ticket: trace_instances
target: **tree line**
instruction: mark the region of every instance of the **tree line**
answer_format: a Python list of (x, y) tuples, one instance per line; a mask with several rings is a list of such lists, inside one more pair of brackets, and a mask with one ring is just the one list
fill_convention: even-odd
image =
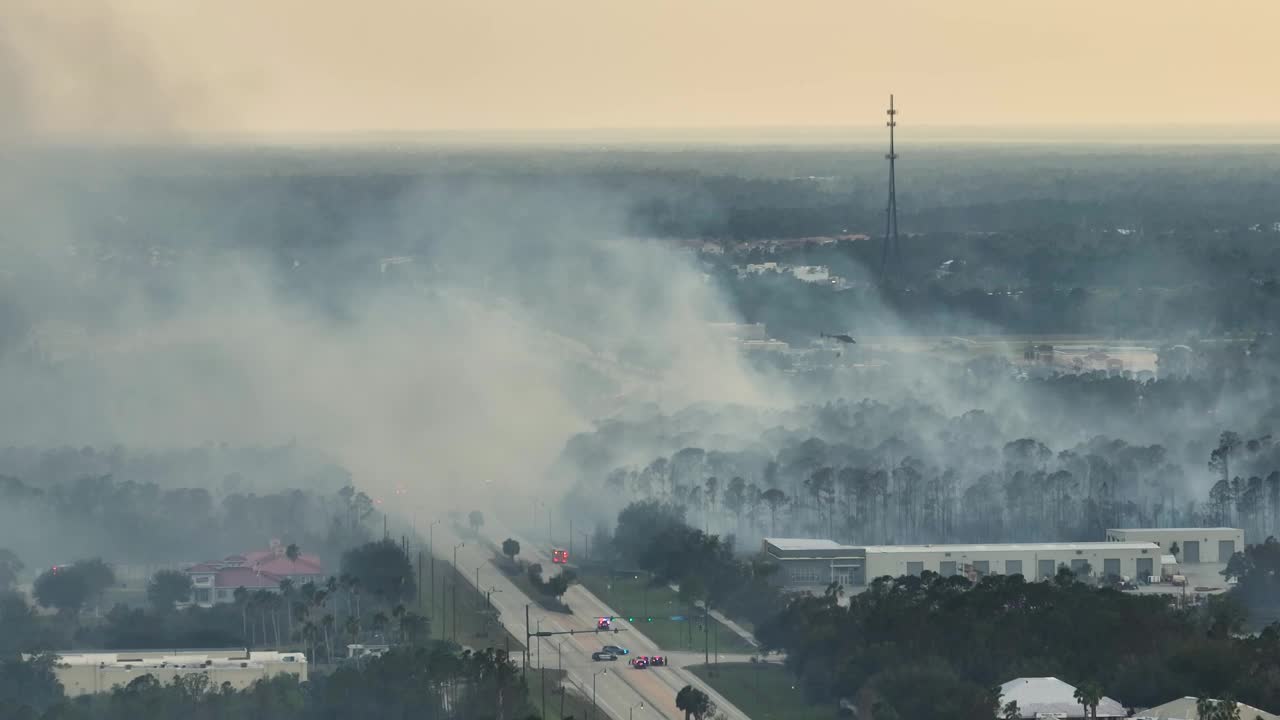
[[(67, 563), (71, 558), (99, 554), (143, 564), (193, 562), (208, 559), (212, 548), (243, 551), (247, 542), (265, 544), (269, 538), (281, 537), (328, 558), (338, 558), (342, 551), (371, 539), (369, 525), (376, 509), (373, 500), (365, 493), (349, 485), (324, 495), (311, 490), (292, 489), (262, 494), (234, 492), (218, 497), (204, 487), (163, 487), (153, 482), (138, 482), (106, 475), (89, 476), (38, 486), (15, 477), (0, 475), (0, 524), (15, 531), (5, 534), (5, 544), (34, 566)], [(34, 528), (59, 528), (55, 536), (35, 532)]]
[[(13, 587), (12, 578), (0, 584), (0, 657), (19, 652), (54, 651), (67, 648), (138, 649), (185, 647), (305, 647), (312, 662), (334, 662), (342, 656), (341, 645), (372, 637), (388, 642), (418, 644), (430, 636), (430, 619), (412, 609), (418, 582), (409, 558), (399, 543), (386, 539), (354, 547), (343, 554), (340, 573), (321, 582), (295, 583), (286, 577), (277, 590), (237, 588), (232, 603), (203, 607), (192, 605), (177, 608), (190, 598), (191, 578), (178, 571), (159, 571), (148, 584), (149, 608), (131, 608), (119, 603), (98, 617), (84, 617), (83, 610), (113, 584), (114, 575), (109, 565), (96, 557), (42, 573), (33, 585), (35, 598), (42, 606), (59, 610), (55, 616), (40, 616)], [(0, 561), (21, 565), (12, 551), (0, 550)]]
[(999, 716), (996, 687), (1017, 677), (1054, 676), (1083, 689), (1092, 687), (1134, 709), (1150, 707), (1188, 695), (1238, 701), (1265, 708), (1280, 708), (1280, 624), (1267, 626), (1258, 636), (1239, 636), (1246, 614), (1233, 596), (1214, 597), (1203, 607), (1179, 610), (1164, 597), (1133, 595), (1082, 584), (1065, 568), (1053, 582), (1028, 582), (1020, 575), (987, 577), (976, 583), (926, 572), (922, 577), (881, 578), (843, 604), (834, 586), (825, 595), (792, 597), (784, 611), (757, 627), (757, 636), (767, 648), (787, 653), (786, 662), (809, 701), (834, 705), (843, 700), (859, 708), (859, 717), (886, 718), (949, 717), (983, 720)]
[(67, 699), (51, 668), (56, 658), (47, 654), (32, 662), (0, 658), (0, 717), (15, 720), (133, 720), (142, 716), (152, 720), (198, 720), (236, 717), (248, 720), (341, 720), (360, 717), (429, 717), (444, 720), (525, 720), (536, 716), (518, 667), (501, 650), (468, 651), (440, 640), (392, 649), (388, 654), (357, 664), (344, 664), (328, 674), (315, 674), (305, 684), (290, 674), (259, 681), (240, 691), (227, 684), (215, 688), (206, 674), (193, 674), (171, 679), (146, 674), (113, 691)]

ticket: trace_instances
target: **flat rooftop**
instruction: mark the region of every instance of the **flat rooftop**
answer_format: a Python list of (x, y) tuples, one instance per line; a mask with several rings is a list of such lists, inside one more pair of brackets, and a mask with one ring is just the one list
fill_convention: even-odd
[(255, 664), (285, 662), (306, 662), (304, 653), (300, 651), (291, 652), (269, 651), (254, 651), (247, 653), (243, 650), (160, 650), (138, 651), (110, 651), (93, 650), (89, 651), (65, 651), (57, 653), (59, 665), (90, 665), (113, 666), (128, 664), (136, 666), (183, 666), (209, 663), (218, 666), (246, 663)]
[(1231, 532), (1243, 532), (1240, 528), (1220, 527), (1181, 527), (1179, 528), (1116, 528), (1108, 529), (1107, 532), (1195, 532), (1208, 531)]
[(780, 538), (764, 538), (765, 542), (782, 551), (830, 550), (850, 550), (857, 549), (857, 547), (840, 544), (828, 539)]
[(951, 552), (995, 552), (1080, 551), (1113, 550), (1125, 549), (1132, 550), (1159, 550), (1159, 545), (1149, 542), (1088, 542), (1084, 543), (1019, 543), (997, 544), (953, 544), (869, 546), (864, 547), (867, 554)]

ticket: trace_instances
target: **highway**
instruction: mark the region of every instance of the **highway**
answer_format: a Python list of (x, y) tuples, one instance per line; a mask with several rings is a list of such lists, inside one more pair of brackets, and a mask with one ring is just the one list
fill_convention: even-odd
[[(591, 633), (532, 638), (529, 653), (532, 667), (536, 665), (540, 651), (542, 667), (564, 669), (571, 684), (590, 700), (594, 676), (598, 716), (619, 720), (684, 719), (684, 713), (675, 707), (675, 695), (683, 686), (691, 684), (709, 694), (722, 716), (731, 720), (750, 720), (747, 716), (683, 667), (702, 661), (695, 653), (666, 653), (640, 633), (629, 629), (616, 633)], [(507, 630), (520, 639), (526, 635), (525, 614), (528, 605), (530, 631), (593, 630), (597, 617), (618, 615), (580, 585), (573, 585), (562, 599), (574, 612), (567, 614), (548, 611), (526, 596), (501, 570), (490, 562), (494, 555), (488, 546), (468, 540), (470, 534), (443, 522), (436, 528), (435, 539), (438, 557), (450, 561), (454, 544), (464, 543), (457, 556), (461, 574), (473, 582), (478, 567), (480, 591), (497, 590), (490, 595)], [(672, 666), (635, 670), (623, 659), (613, 662), (594, 662), (590, 655), (604, 644), (615, 644), (629, 649), (632, 655), (672, 655)], [(491, 538), (516, 538), (521, 544), (521, 558), (553, 569), (549, 553), (497, 524), (496, 518), (487, 521), (484, 533)], [(722, 661), (743, 661), (749, 657), (720, 655)], [(548, 706), (553, 701), (548, 688)]]

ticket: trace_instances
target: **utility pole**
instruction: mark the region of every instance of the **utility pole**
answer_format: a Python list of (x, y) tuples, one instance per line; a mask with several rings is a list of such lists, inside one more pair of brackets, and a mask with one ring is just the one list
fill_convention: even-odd
[(891, 93), (889, 110), (887, 110), (888, 120), (886, 124), (890, 131), (890, 140), (889, 153), (885, 156), (889, 163), (888, 203), (886, 207), (886, 229), (882, 249), (882, 261), (881, 265), (882, 283), (888, 283), (890, 275), (890, 264), (899, 265), (901, 253), (899, 245), (896, 194), (896, 160), (898, 156), (895, 149), (896, 110), (894, 104), (894, 97)]
[[(558, 660), (558, 673), (563, 672), (562, 661), (562, 647), (564, 640), (557, 644)], [(564, 705), (565, 695), (567, 694), (566, 690), (562, 685), (561, 690), (561, 698), (559, 718), (564, 719)]]
[(433, 537), (434, 526), (441, 521), (437, 519), (429, 524), (429, 540), (428, 553), (430, 556), (430, 569), (431, 573), (430, 594), (430, 612), (432, 616), (436, 616), (435, 609), (435, 585), (434, 581), (436, 576), (435, 569), (435, 561)]
[(575, 557), (573, 551), (573, 538), (574, 540), (573, 523), (571, 516), (568, 520), (569, 534), (569, 557), (571, 558)]
[(541, 618), (537, 622), (538, 637), (537, 648), (537, 661), (540, 679), (541, 707), (542, 708), (541, 717), (546, 718), (546, 702), (545, 692), (546, 688), (545, 677), (545, 669), (541, 662), (540, 656), (542, 641), (542, 632), (540, 628)]
[[(455, 576), (452, 583), (452, 587), (453, 595), (452, 599), (453, 607), (453, 640), (456, 645), (457, 641), (457, 600), (456, 596), (457, 586), (457, 580)], [(454, 546), (453, 551), (453, 567), (456, 576), (461, 573), (458, 573), (457, 550), (461, 547), (465, 546), (465, 541)]]
[(421, 605), (423, 601), (422, 595), (423, 573), (423, 552), (419, 549), (417, 561), (417, 581), (417, 595), (418, 601)]
[(704, 663), (710, 665), (709, 648), (710, 620), (710, 601), (708, 597), (704, 604)]
[(525, 612), (526, 620), (526, 637), (525, 650), (523, 654), (522, 681), (527, 679), (527, 673), (530, 650), (530, 640), (531, 634), (529, 631), (530, 626), (529, 619), (529, 611), (530, 605), (526, 604)]

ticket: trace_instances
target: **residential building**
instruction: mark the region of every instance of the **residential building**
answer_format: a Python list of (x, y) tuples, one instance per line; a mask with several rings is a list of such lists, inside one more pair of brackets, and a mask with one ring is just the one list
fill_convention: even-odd
[(126, 686), (138, 677), (150, 674), (162, 683), (170, 683), (175, 676), (201, 673), (209, 676), (211, 687), (218, 688), (225, 683), (238, 690), (245, 689), (257, 680), (284, 674), (295, 675), (301, 682), (308, 679), (306, 654), (299, 652), (248, 651), (244, 649), (215, 650), (105, 651), (59, 653), (54, 672), (69, 697), (109, 691), (118, 686)]
[(229, 556), (219, 561), (204, 562), (186, 569), (192, 580), (192, 603), (207, 608), (215, 604), (234, 602), (235, 589), (242, 587), (249, 591), (264, 590), (277, 591), (282, 580), (289, 579), (296, 587), (308, 582), (322, 583), (326, 576), (319, 558), (313, 555), (303, 554), (291, 560), (278, 540), (273, 540), (269, 550)]
[(825, 587), (834, 581), (853, 591), (878, 577), (916, 575), (929, 571), (945, 576), (963, 575), (974, 581), (987, 574), (1020, 574), (1029, 579), (1050, 579), (1064, 566), (1083, 576), (1100, 577), (1148, 578), (1161, 575), (1161, 554), (1159, 546), (1149, 542), (1044, 543), (960, 545), (849, 546), (826, 540), (784, 538), (764, 538), (762, 552), (782, 567), (776, 582), (798, 589)]
[(1000, 686), (999, 708), (1003, 709), (1009, 702), (1016, 702), (1020, 718), (1054, 718), (1066, 720), (1090, 718), (1125, 718), (1129, 714), (1119, 702), (1107, 697), (1101, 698), (1094, 714), (1087, 710), (1075, 699), (1076, 687), (1053, 677), (1016, 678)]
[[(1227, 563), (1233, 554), (1244, 549), (1244, 533), (1242, 529), (1221, 527), (1211, 528), (1149, 528), (1107, 529), (1107, 540), (1118, 542), (1153, 542), (1159, 545), (1164, 552), (1176, 555), (1178, 561), (1184, 565), (1202, 563)], [(1178, 552), (1173, 554), (1172, 549), (1175, 542), (1178, 546)]]
[[(1199, 699), (1191, 696), (1186, 696), (1152, 708), (1138, 712), (1133, 720), (1201, 720), (1197, 708)], [(1279, 716), (1242, 703), (1236, 703), (1240, 720), (1280, 720)], [(1216, 704), (1219, 700), (1210, 700)]]

